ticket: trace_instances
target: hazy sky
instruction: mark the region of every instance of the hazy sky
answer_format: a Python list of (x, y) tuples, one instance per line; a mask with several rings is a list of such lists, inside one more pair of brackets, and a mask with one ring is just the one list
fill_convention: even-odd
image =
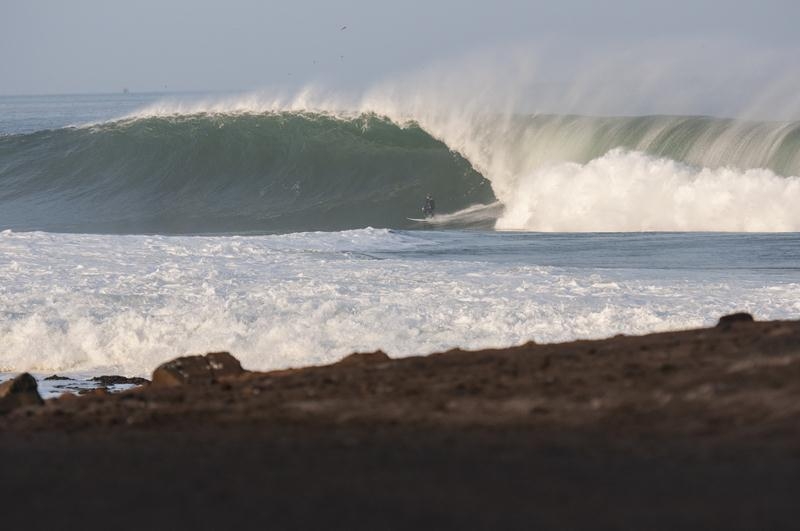
[(382, 79), (485, 50), (547, 42), (549, 63), (570, 65), (576, 55), (601, 49), (635, 50), (645, 46), (657, 46), (663, 51), (684, 43), (705, 43), (733, 51), (721, 60), (735, 65), (740, 50), (753, 50), (788, 57), (800, 58), (800, 1), (657, 0), (582, 1), (578, 0), (466, 2), (462, 0), (343, 1), (165, 0), (0, 0), (0, 94), (97, 92), (181, 90), (249, 90), (275, 86), (300, 86), (310, 82), (344, 88), (360, 88)]

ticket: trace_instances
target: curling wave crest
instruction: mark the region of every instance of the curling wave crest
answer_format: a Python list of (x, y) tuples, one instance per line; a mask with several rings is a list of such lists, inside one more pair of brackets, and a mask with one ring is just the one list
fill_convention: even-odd
[(317, 101), (306, 95), (293, 101), (260, 100), (255, 97), (189, 105), (164, 102), (145, 108), (121, 120), (79, 127), (0, 137), (0, 228), (96, 233), (232, 233), (354, 229), (366, 226), (411, 228), (425, 193), (434, 193), (441, 215), (433, 221), (439, 227), (471, 227), (542, 231), (798, 231), (800, 220), (800, 123), (744, 121), (695, 116), (590, 117), (586, 116), (497, 114), (470, 106), (442, 105), (423, 99), (399, 100), (372, 94), (357, 102)]

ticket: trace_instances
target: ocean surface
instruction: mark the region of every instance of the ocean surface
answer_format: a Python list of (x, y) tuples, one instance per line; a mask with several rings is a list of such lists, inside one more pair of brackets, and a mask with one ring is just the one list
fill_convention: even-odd
[[(259, 95), (121, 94), (111, 95), (0, 97), (0, 373), (148, 375), (157, 364), (181, 354), (228, 349), (250, 369), (269, 369), (331, 362), (353, 351), (384, 350), (393, 357), (423, 354), (456, 347), (478, 348), (642, 333), (710, 325), (726, 312), (749, 311), (759, 319), (800, 319), (800, 122), (750, 122), (699, 116), (606, 117), (500, 114), (367, 99), (356, 104), (270, 99)], [(428, 223), (415, 222), (427, 192), (436, 198), (438, 214)]]

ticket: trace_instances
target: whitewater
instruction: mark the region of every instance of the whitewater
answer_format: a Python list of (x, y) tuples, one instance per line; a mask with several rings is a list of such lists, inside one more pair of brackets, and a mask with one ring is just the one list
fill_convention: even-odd
[[(800, 228), (800, 122), (758, 122), (695, 116), (606, 117), (508, 114), (367, 97), (351, 111), (343, 111), (340, 102), (300, 95), (290, 100), (244, 97), (189, 103), (168, 100), (146, 104), (122, 117), (81, 126), (8, 133), (0, 137), (0, 226), (11, 229), (103, 233), (164, 233), (278, 232), (355, 229), (368, 226), (411, 228), (406, 218), (417, 213), (420, 197), (432, 192), (454, 226), (552, 232), (675, 231), (797, 232)], [(487, 206), (482, 215), (476, 215), (476, 205)]]
[[(365, 229), (352, 231), (256, 236), (120, 236), (6, 232), (0, 235), (3, 252), (0, 262), (0, 335), (3, 339), (0, 371), (29, 370), (40, 372), (96, 371), (146, 375), (155, 365), (180, 353), (222, 349), (233, 351), (248, 368), (267, 369), (331, 362), (351, 352), (381, 349), (397, 357), (461, 347), (477, 348), (516, 344), (531, 340), (546, 342), (712, 325), (719, 315), (744, 309), (765, 320), (800, 314), (800, 237), (708, 235), (577, 235), (485, 234)], [(763, 271), (755, 253), (769, 254), (772, 270)]]
[[(271, 99), (260, 95), (200, 98), (165, 96), (0, 97), (0, 372), (148, 374), (159, 362), (186, 353), (229, 349), (250, 369), (270, 369), (330, 362), (350, 352), (382, 349), (394, 357), (456, 348), (502, 347), (527, 341), (552, 342), (710, 325), (723, 313), (747, 310), (760, 319), (797, 318), (800, 312), (800, 123), (738, 120), (699, 116), (592, 116), (499, 112), (415, 98), (403, 100), (376, 93), (347, 104), (303, 94), (289, 99)], [(414, 223), (426, 192), (436, 196), (439, 214), (424, 226)]]

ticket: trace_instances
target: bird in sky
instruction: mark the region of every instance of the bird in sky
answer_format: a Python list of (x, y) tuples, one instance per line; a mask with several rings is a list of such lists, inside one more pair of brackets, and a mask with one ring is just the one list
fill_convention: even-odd
[(341, 27), (340, 30), (341, 31), (343, 31), (347, 29), (347, 26), (345, 25)]

